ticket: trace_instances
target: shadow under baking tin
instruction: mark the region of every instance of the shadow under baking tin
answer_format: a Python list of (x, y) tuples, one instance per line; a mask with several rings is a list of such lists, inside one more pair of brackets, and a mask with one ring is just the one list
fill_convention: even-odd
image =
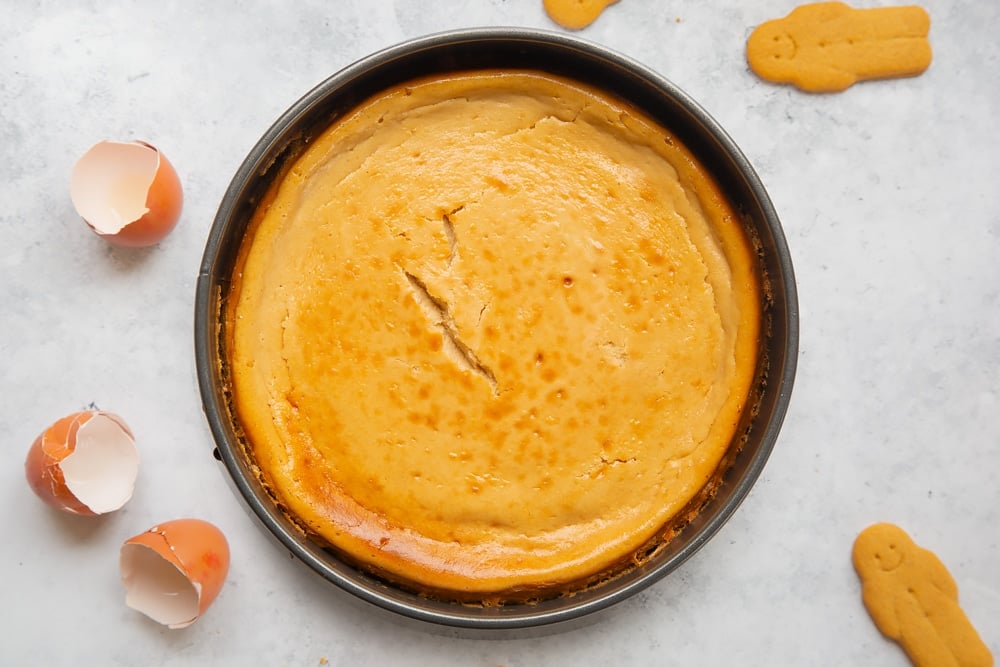
[[(628, 598), (674, 570), (701, 548), (732, 515), (757, 479), (773, 447), (789, 403), (795, 371), (798, 340), (798, 307), (791, 260), (779, 221), (766, 192), (745, 156), (716, 122), (680, 89), (648, 68), (617, 53), (564, 34), (534, 30), (501, 28), (461, 30), (420, 38), (380, 51), (339, 71), (302, 97), (263, 135), (238, 170), (222, 200), (208, 238), (197, 283), (195, 310), (195, 338), (197, 371), (204, 409), (217, 446), (217, 454), (250, 510), (276, 539), (323, 578), (364, 600), (409, 617), (443, 625), (471, 628), (526, 628), (576, 619)], [(425, 75), (488, 68), (536, 69), (582, 81), (633, 103), (675, 134), (711, 173), (738, 212), (754, 244), (763, 292), (759, 379), (740, 431), (745, 439), (715, 494), (684, 529), (640, 564), (613, 579), (574, 594), (530, 604), (476, 606), (434, 600), (400, 589), (353, 567), (304, 535), (284, 514), (261, 483), (243, 443), (230, 406), (223, 349), (223, 303), (248, 225), (260, 200), (309, 142), (347, 111), (385, 88)]]

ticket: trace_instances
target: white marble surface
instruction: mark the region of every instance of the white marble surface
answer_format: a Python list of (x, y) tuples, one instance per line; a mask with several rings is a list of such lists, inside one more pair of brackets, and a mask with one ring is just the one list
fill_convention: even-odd
[[(742, 46), (753, 25), (792, 10), (794, 0), (718, 3), (623, 0), (579, 35), (635, 57), (687, 89), (732, 134), (758, 170), (782, 218), (796, 266), (801, 307), (801, 348), (797, 384), (783, 433), (757, 487), (719, 535), (683, 568), (639, 596), (575, 626), (486, 637), (411, 622), (353, 600), (287, 557), (256, 525), (225, 481), (201, 409), (194, 372), (192, 321), (195, 280), (206, 235), (223, 192), (245, 154), (283, 109), (323, 78), (374, 50), (426, 33), (483, 24), (552, 28), (538, 0), (474, 0), (434, 3), (368, 0), (280, 3), (223, 1), (201, 3), (7, 2), (0, 23), (0, 346), (1, 433), (0, 664), (319, 665), (570, 665), (581, 664), (906, 665), (902, 651), (879, 635), (862, 607), (849, 553), (854, 534), (873, 521), (894, 520), (939, 554), (959, 584), (963, 605), (994, 653), (1000, 654), (1000, 185), (1000, 138), (994, 121), (1000, 109), (1000, 3), (929, 0), (935, 61), (919, 79), (861, 84), (840, 95), (814, 96), (760, 82), (746, 68)], [(125, 416), (137, 434), (143, 461), (137, 494), (122, 512), (96, 521), (61, 515), (40, 504), (23, 480), (23, 457), (35, 436), (57, 417), (92, 403)], [(146, 251), (112, 250), (76, 219), (66, 185), (72, 162), (93, 143), (103, 138), (149, 140), (160, 147), (180, 171), (187, 198), (181, 224), (165, 242)], [(231, 577), (216, 604), (190, 629), (169, 632), (124, 607), (116, 556), (121, 540), (162, 520), (194, 515), (218, 523), (231, 539)]]

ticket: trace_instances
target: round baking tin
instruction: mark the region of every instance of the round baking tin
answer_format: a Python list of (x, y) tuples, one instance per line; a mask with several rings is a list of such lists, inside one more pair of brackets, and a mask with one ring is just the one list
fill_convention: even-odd
[[(223, 198), (209, 234), (197, 282), (195, 309), (195, 342), (198, 379), (205, 412), (216, 443), (216, 453), (251, 512), (281, 544), (323, 578), (362, 599), (399, 614), (438, 624), (471, 628), (525, 628), (575, 619), (622, 601), (670, 573), (700, 549), (732, 515), (754, 484), (771, 452), (787, 409), (795, 374), (798, 340), (798, 308), (792, 264), (780, 223), (767, 194), (750, 163), (717, 122), (679, 88), (650, 69), (618, 53), (567, 35), (536, 30), (503, 28), (459, 30), (415, 39), (370, 55), (326, 79), (289, 108), (260, 139), (240, 166)], [(338, 117), (375, 93), (407, 80), (432, 74), (484, 68), (537, 69), (597, 86), (637, 106), (674, 133), (710, 171), (734, 205), (756, 245), (759, 275), (763, 285), (761, 358), (754, 416), (745, 416), (746, 441), (726, 473), (716, 494), (682, 532), (644, 563), (611, 580), (572, 595), (529, 604), (474, 606), (435, 600), (405, 591), (356, 569), (302, 534), (272, 501), (250, 463), (229, 405), (229, 391), (223, 374), (221, 312), (238, 252), (255, 208), (286, 165), (299, 156), (307, 144)]]

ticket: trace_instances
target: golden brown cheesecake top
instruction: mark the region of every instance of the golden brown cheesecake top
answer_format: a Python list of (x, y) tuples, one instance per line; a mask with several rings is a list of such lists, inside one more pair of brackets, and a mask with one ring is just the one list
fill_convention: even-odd
[(318, 137), (291, 168), (256, 215), (229, 301), (229, 359), (234, 407), (264, 481), (298, 523), (362, 565), (416, 588), (478, 594), (560, 586), (604, 572), (645, 544), (710, 481), (729, 447), (755, 372), (759, 309), (750, 253), (738, 220), (712, 181), (677, 140), (634, 109), (580, 84), (537, 73), (488, 71), (441, 76), (393, 88), (362, 104)]

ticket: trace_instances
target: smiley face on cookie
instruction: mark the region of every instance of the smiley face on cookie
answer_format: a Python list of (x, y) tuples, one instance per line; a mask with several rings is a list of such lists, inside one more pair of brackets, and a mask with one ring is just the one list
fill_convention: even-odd
[(906, 552), (913, 552), (918, 548), (904, 531), (891, 524), (883, 524), (881, 529), (877, 531), (867, 531), (861, 534), (855, 543), (854, 552), (855, 565), (860, 574), (863, 569), (865, 574), (873, 576), (878, 572), (890, 572), (902, 566)]

